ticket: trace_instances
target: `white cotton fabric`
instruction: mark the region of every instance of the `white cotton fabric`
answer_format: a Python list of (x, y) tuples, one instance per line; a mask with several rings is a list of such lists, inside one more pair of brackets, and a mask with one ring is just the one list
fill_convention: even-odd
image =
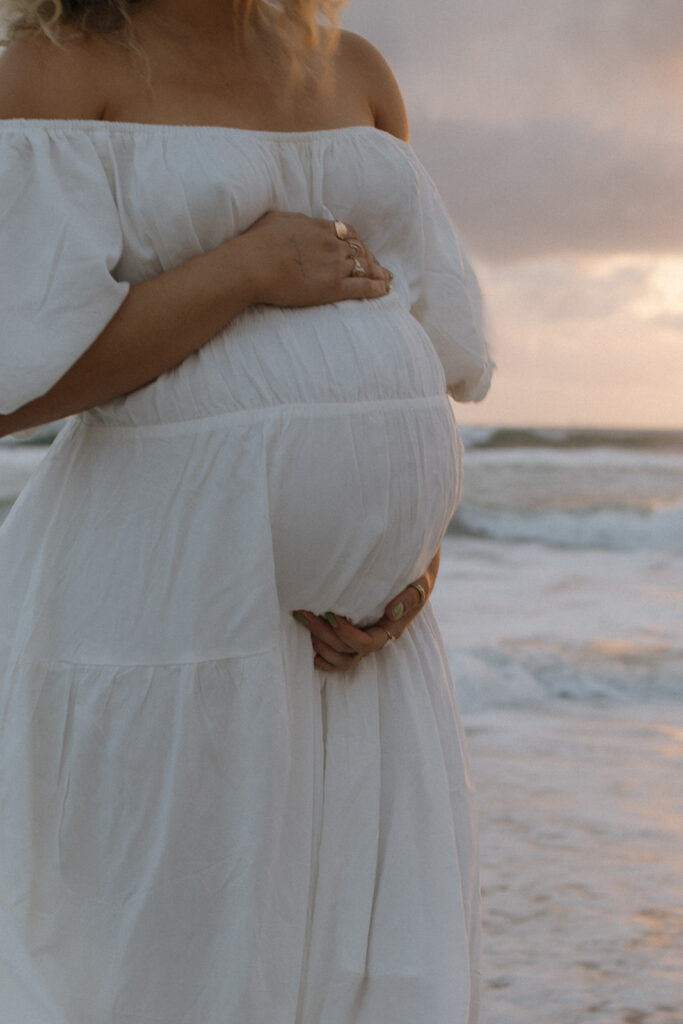
[(395, 277), (387, 298), (296, 310), (253, 306), (178, 367), (145, 388), (69, 421), (0, 529), (0, 1002), (3, 1024), (471, 1024), (478, 1019), (479, 917), (475, 807), (454, 683), (429, 604), (399, 640), (346, 675), (315, 670), (309, 634), (290, 614), (296, 608), (338, 612), (363, 625), (380, 616), (386, 602), (427, 567), (460, 497), (462, 452), (451, 398), (483, 398), (491, 375), (476, 277), (429, 177), (408, 145), (370, 126), (302, 133), (74, 121), (7, 121), (0, 124), (0, 412), (7, 413), (49, 389), (90, 345), (136, 284), (213, 248), (273, 208), (348, 221)]

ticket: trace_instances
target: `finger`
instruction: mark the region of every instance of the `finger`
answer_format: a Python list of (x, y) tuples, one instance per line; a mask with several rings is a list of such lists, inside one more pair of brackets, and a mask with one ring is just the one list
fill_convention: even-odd
[(366, 633), (370, 642), (373, 644), (375, 652), (381, 651), (389, 644), (398, 639), (403, 631), (404, 627), (399, 630), (394, 623), (383, 618), (367, 628)]
[(371, 255), (363, 244), (359, 239), (350, 237), (344, 241), (347, 248), (347, 252), (346, 254), (348, 259), (353, 259), (354, 256), (360, 258), (367, 258)]
[(369, 266), (368, 275), (369, 276), (375, 279), (380, 279), (389, 284), (393, 281), (393, 273), (376, 262)]
[(355, 666), (361, 660), (362, 655), (355, 653), (342, 653), (327, 644), (323, 641), (317, 638), (312, 638), (312, 644), (314, 651), (324, 659), (329, 664), (338, 669), (347, 670)]
[(308, 628), (312, 636), (324, 641), (332, 648), (341, 653), (355, 653), (355, 650), (347, 645), (343, 638), (339, 637), (329, 622), (327, 622), (324, 618), (306, 610), (293, 612), (294, 616), (300, 623)]
[(368, 276), (377, 278), (382, 277), (386, 280), (393, 280), (393, 274), (379, 263), (373, 253), (363, 247), (361, 243), (358, 242), (354, 243), (350, 243), (360, 247), (360, 251), (355, 251), (349, 247), (346, 257), (347, 261), (353, 263), (354, 258), (357, 258), (363, 266)]
[(346, 276), (354, 276), (365, 277), (374, 279), (383, 278), (385, 281), (390, 279), (388, 273), (372, 259), (351, 254), (345, 260), (343, 269)]
[(319, 655), (315, 655), (314, 660), (314, 665), (318, 668), (323, 671), (331, 672), (338, 671), (334, 666), (330, 664), (321, 657)]
[(384, 282), (387, 294), (392, 289), (393, 274), (392, 272), (375, 261), (370, 263), (368, 267), (368, 277)]
[(341, 668), (331, 664), (319, 655), (316, 654), (314, 658), (314, 663), (315, 667), (323, 671), (335, 673), (339, 673), (349, 671), (354, 668), (360, 663), (360, 659), (347, 668)]
[[(345, 250), (340, 261), (339, 267), (342, 280), (350, 278), (372, 280), (382, 282), (385, 290), (379, 294), (387, 294), (391, 289), (392, 273), (377, 262), (374, 256), (362, 247), (361, 243), (354, 243), (359, 247), (359, 251), (354, 250), (345, 242)], [(364, 293), (361, 297), (367, 297)]]
[(362, 258), (351, 252), (345, 259), (345, 271), (349, 276), (368, 277), (373, 277), (371, 262), (368, 258)]
[(390, 621), (396, 622), (411, 616), (425, 604), (430, 594), (428, 578), (424, 575), (412, 582), (423, 587), (425, 597), (424, 602), (417, 587), (410, 584), (390, 601), (385, 610), (385, 614)]
[(341, 616), (337, 615), (333, 617), (337, 623), (335, 628), (337, 636), (345, 642), (347, 646), (360, 654), (364, 655), (378, 652), (389, 640), (388, 631), (392, 630), (388, 620), (380, 620), (369, 627), (360, 629)]
[(347, 276), (340, 281), (341, 301), (349, 299), (370, 299), (386, 296), (391, 290), (390, 282), (382, 278), (373, 278), (369, 276)]
[[(382, 279), (389, 282), (393, 281), (393, 273), (379, 263), (373, 254), (356, 238), (349, 237), (343, 241), (346, 248), (344, 256), (345, 263), (354, 267), (356, 259), (363, 268), (366, 276), (375, 279)], [(352, 269), (347, 272), (352, 275)]]

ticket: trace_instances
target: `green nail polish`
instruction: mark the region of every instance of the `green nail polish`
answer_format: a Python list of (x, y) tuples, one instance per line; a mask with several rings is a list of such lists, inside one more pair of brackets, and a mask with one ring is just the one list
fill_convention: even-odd
[(300, 623), (307, 626), (307, 621), (304, 615), (300, 612), (293, 612), (293, 617)]
[(394, 618), (396, 619), (400, 618), (404, 610), (404, 606), (402, 602), (398, 602), (393, 606), (392, 613)]
[(324, 613), (324, 617), (330, 624), (333, 628), (337, 628), (337, 621), (333, 613), (329, 612)]

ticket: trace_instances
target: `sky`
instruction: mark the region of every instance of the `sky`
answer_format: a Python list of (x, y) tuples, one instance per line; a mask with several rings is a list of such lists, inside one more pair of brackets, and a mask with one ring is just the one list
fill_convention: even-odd
[(413, 146), (437, 183), (477, 271), (486, 300), (498, 373), (485, 402), (461, 407), (461, 423), (683, 428), (683, 0), (353, 0), (342, 18), (343, 25), (368, 37), (387, 58), (400, 84), (408, 108)]

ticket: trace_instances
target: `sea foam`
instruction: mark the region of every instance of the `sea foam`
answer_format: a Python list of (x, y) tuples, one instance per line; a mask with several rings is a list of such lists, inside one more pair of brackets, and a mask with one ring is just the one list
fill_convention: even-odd
[(451, 525), (449, 532), (477, 537), (514, 542), (540, 542), (556, 547), (593, 548), (620, 550), (643, 549), (683, 551), (683, 501), (667, 507), (645, 508), (632, 507), (568, 510), (546, 510), (538, 512), (474, 506), (464, 506), (457, 514)]

